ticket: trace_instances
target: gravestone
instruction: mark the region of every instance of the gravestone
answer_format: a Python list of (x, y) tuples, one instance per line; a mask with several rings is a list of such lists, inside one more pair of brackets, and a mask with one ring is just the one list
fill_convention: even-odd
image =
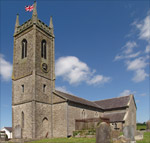
[(22, 135), (21, 137), (21, 129), (20, 125), (17, 125), (14, 130), (14, 138), (19, 139), (21, 139)]
[(150, 120), (146, 122), (146, 129), (150, 129)]
[(96, 128), (96, 143), (110, 143), (111, 139), (111, 128), (110, 127), (107, 123), (103, 122)]
[(125, 137), (131, 139), (131, 141), (135, 141), (134, 136), (135, 136), (135, 132), (134, 125), (130, 125), (132, 126), (125, 126), (123, 129), (123, 133)]

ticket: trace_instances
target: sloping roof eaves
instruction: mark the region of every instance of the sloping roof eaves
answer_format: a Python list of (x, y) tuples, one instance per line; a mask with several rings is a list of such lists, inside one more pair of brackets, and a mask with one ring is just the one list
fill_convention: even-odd
[(3, 127), (6, 129), (10, 132), (12, 132), (12, 127)]
[(124, 122), (124, 117), (126, 113), (127, 112), (122, 112), (120, 113), (104, 113), (103, 117), (111, 119), (110, 120), (110, 122), (113, 122), (111, 123), (116, 122)]
[(71, 101), (77, 103), (86, 105), (101, 109), (102, 111), (103, 109), (103, 108), (95, 103), (96, 102), (92, 102), (79, 97), (71, 95), (72, 94), (65, 93), (57, 90), (56, 89), (54, 93), (57, 95), (62, 97), (63, 98), (69, 100), (67, 101)]
[[(136, 110), (137, 110), (137, 106), (135, 100), (134, 95), (131, 95), (130, 98), (131, 101), (132, 98), (135, 105)], [(128, 106), (130, 102), (130, 101), (129, 101)]]

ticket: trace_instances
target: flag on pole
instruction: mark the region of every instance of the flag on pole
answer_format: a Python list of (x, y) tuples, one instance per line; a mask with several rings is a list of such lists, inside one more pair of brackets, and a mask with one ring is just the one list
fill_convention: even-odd
[(25, 11), (27, 11), (31, 12), (33, 9), (33, 4), (32, 6), (28, 5), (30, 6), (25, 6)]

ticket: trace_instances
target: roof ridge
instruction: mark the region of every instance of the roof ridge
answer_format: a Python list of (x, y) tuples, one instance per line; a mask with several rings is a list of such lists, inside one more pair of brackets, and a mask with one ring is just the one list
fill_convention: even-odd
[(130, 96), (131, 95), (132, 95), (134, 94), (129, 94), (129, 95), (116, 97), (105, 99), (93, 101), (94, 102), (100, 101), (104, 101), (113, 99), (117, 99)]

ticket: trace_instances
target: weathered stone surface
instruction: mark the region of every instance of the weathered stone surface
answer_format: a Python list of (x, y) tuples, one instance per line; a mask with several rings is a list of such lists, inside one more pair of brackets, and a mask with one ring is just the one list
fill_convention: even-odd
[[(33, 113), (32, 110), (32, 106), (33, 106), (32, 102), (31, 102), (24, 104), (20, 104), (16, 106), (13, 106), (12, 111), (14, 116), (13, 117), (13, 138), (14, 136), (15, 131), (14, 131), (16, 126), (19, 125), (20, 125), (20, 126), (22, 129), (22, 137), (26, 138), (29, 137), (27, 138), (32, 138), (32, 119), (34, 115), (31, 113)], [(22, 127), (22, 119), (21, 115), (22, 111), (24, 114), (24, 127)]]
[(14, 138), (20, 139), (22, 137), (21, 133), (22, 135), (21, 130), (21, 129), (20, 125), (17, 125), (14, 130)]
[(130, 95), (131, 101), (130, 99), (128, 111), (127, 113), (128, 113), (126, 117), (125, 118), (125, 126), (132, 126), (130, 125), (134, 126), (134, 131), (136, 131), (136, 109), (137, 111), (135, 104), (134, 98), (133, 95)]
[(110, 143), (111, 141), (111, 129), (109, 125), (107, 123), (103, 122), (98, 126), (100, 127), (97, 127), (96, 132), (96, 143)]
[(136, 140), (134, 139), (135, 133), (134, 126), (125, 126), (123, 130), (123, 133), (125, 137), (131, 139), (131, 141), (132, 141)]
[(146, 122), (146, 128), (149, 129), (150, 129), (150, 120)]
[(111, 137), (114, 138), (118, 138), (120, 134), (120, 131), (116, 130), (112, 130), (111, 133)]

